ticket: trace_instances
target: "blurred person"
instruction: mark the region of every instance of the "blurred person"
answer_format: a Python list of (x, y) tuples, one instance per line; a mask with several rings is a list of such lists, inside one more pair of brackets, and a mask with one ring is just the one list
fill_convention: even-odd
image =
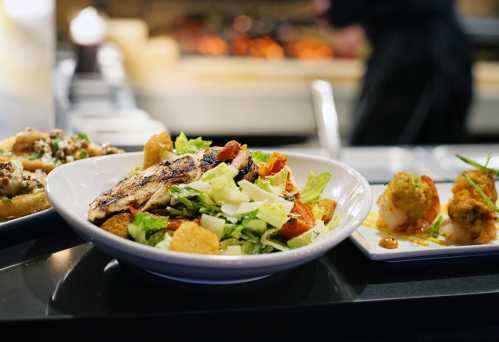
[[(361, 25), (365, 30), (372, 49), (358, 100), (353, 113), (353, 127), (350, 144), (355, 145), (432, 144), (462, 142), (465, 136), (466, 120), (472, 97), (472, 65), (470, 49), (454, 8), (454, 0), (331, 0), (329, 8), (329, 19), (333, 26), (341, 28), (356, 24)], [(327, 0), (316, 2), (323, 7)]]

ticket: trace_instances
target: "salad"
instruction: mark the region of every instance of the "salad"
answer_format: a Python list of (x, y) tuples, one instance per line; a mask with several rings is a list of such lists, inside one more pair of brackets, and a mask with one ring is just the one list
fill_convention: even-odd
[(109, 190), (100, 195), (91, 203), (88, 215), (89, 220), (111, 233), (138, 243), (162, 249), (190, 253), (221, 255), (249, 255), (278, 252), (305, 246), (324, 237), (338, 225), (335, 214), (336, 200), (321, 197), (332, 176), (330, 172), (311, 173), (302, 188), (296, 184), (286, 156), (276, 151), (270, 154), (259, 151), (250, 151), (247, 146), (233, 140), (222, 147), (211, 146), (211, 142), (201, 138), (189, 139), (182, 133), (172, 142), (168, 134), (163, 133), (151, 138), (144, 148), (144, 165), (131, 171), (129, 175)]

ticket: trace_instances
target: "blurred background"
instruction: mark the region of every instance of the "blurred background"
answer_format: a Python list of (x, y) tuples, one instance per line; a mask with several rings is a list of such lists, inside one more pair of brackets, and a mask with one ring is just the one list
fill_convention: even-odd
[[(0, 69), (0, 137), (11, 135), (27, 126), (45, 129), (56, 126), (72, 131), (85, 131), (99, 140), (121, 145), (139, 145), (150, 135), (166, 128), (173, 133), (184, 131), (191, 135), (209, 136), (217, 140), (235, 136), (257, 145), (317, 145), (320, 126), (329, 125), (322, 135), (338, 134), (343, 145), (382, 145), (456, 143), (499, 143), (499, 0), (461, 0), (448, 2), (465, 35), (465, 40), (454, 39), (453, 33), (433, 34), (431, 30), (435, 25), (421, 22), (445, 22), (446, 15), (432, 16), (433, 10), (421, 10), (421, 17), (413, 18), (413, 27), (406, 29), (405, 18), (396, 1), (381, 1), (385, 7), (379, 16), (364, 18), (379, 10), (361, 1), (349, 7), (350, 21), (335, 17), (343, 8), (333, 0), (63, 0), (3, 0), (0, 14)], [(450, 55), (436, 51), (444, 45), (460, 46), (472, 59), (470, 84), (465, 93), (449, 93), (449, 87), (459, 83), (450, 76), (434, 82), (442, 87), (431, 99), (404, 100), (396, 90), (412, 83), (425, 65), (409, 62), (394, 73), (402, 75), (391, 94), (369, 94), (373, 90), (387, 87), (368, 74), (392, 64), (383, 54), (392, 31), (408, 33), (401, 39), (414, 45), (400, 46), (393, 60), (404, 60), (404, 56), (423, 56), (425, 61), (440, 58), (453, 77), (465, 79), (466, 69), (454, 68)], [(405, 104), (394, 111), (408, 125), (402, 129), (392, 124), (392, 118), (380, 114), (392, 110), (393, 98)], [(418, 136), (417, 130), (427, 131), (424, 123), (429, 117), (445, 139)], [(331, 83), (334, 96), (333, 108), (324, 109), (330, 90), (312, 85), (317, 79)], [(458, 134), (446, 136), (445, 122), (461, 121), (465, 129)], [(415, 37), (425, 36), (425, 42), (434, 36), (444, 42), (433, 41), (428, 53)], [(439, 103), (442, 94), (458, 102), (457, 108)], [(356, 134), (366, 139), (357, 139), (353, 136), (360, 119), (368, 129)], [(399, 18), (388, 28), (383, 24), (385, 15)], [(382, 139), (391, 132), (400, 134), (393, 139)], [(337, 122), (328, 122), (327, 116), (337, 114)], [(411, 34), (422, 26), (427, 27), (425, 33)], [(447, 113), (443, 125), (437, 115)]]

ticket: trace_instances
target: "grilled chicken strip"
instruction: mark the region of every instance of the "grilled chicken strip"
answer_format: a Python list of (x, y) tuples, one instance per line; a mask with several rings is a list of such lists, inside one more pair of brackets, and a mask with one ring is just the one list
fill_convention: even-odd
[(152, 166), (148, 168), (141, 173), (125, 179), (121, 181), (110, 190), (105, 192), (96, 198), (90, 205), (88, 216), (90, 221), (94, 221), (102, 219), (111, 214), (127, 210), (130, 205), (145, 210), (151, 207), (169, 202), (167, 191), (170, 186), (176, 184), (184, 184), (192, 182), (200, 178), (202, 174), (220, 163), (216, 158), (219, 147), (214, 147), (204, 151), (201, 151), (194, 155), (186, 155), (170, 161), (166, 160)]

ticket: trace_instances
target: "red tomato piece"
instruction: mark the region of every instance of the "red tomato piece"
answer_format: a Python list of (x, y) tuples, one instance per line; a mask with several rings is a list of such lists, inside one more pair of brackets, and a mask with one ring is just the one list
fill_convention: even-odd
[(237, 155), (241, 149), (241, 147), (240, 143), (234, 140), (230, 140), (232, 141), (227, 142), (225, 146), (222, 149), (217, 155), (217, 159), (221, 161), (225, 161), (234, 159)]

